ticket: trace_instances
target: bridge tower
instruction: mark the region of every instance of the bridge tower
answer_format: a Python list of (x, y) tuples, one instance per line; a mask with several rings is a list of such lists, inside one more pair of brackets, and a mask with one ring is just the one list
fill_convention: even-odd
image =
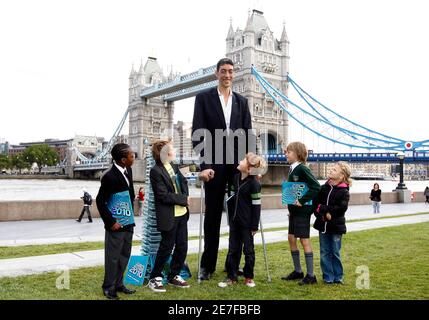
[(226, 41), (226, 56), (233, 61), (237, 70), (233, 86), (233, 90), (248, 98), (249, 106), (252, 116), (252, 124), (258, 135), (258, 145), (264, 153), (281, 153), (288, 140), (288, 116), (274, 102), (269, 96), (264, 93), (262, 88), (251, 74), (250, 68), (253, 64), (261, 74), (274, 86), (286, 94), (288, 89), (287, 76), (289, 69), (289, 42), (284, 24), (280, 40), (276, 39), (270, 29), (262, 11), (254, 10), (249, 16), (244, 30), (237, 28), (235, 32), (231, 21)]
[(173, 102), (165, 102), (162, 96), (156, 97), (149, 99), (142, 99), (139, 94), (143, 88), (148, 87), (170, 80), (175, 75), (165, 76), (155, 57), (148, 57), (144, 67), (142, 62), (138, 71), (132, 69), (129, 78), (129, 144), (136, 153), (137, 161), (143, 160), (145, 156), (144, 140), (148, 139), (149, 142), (155, 139), (160, 138), (162, 133), (168, 132), (172, 132), (173, 128), (173, 120), (174, 106)]

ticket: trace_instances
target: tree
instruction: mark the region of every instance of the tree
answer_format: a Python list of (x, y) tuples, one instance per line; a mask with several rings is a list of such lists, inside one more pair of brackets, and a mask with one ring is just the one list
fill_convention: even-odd
[(28, 170), (31, 166), (26, 160), (23, 156), (22, 154), (20, 155), (14, 155), (11, 160), (11, 167), (12, 167), (19, 170), (20, 175), (21, 174), (21, 170), (27, 168)]
[(11, 166), (11, 162), (10, 158), (6, 155), (0, 155), (0, 170), (9, 169)]
[(30, 166), (34, 163), (37, 163), (39, 170), (40, 174), (42, 167), (46, 165), (50, 166), (54, 165), (58, 163), (58, 156), (57, 152), (46, 144), (42, 144), (40, 145), (35, 145), (31, 146), (24, 151), (22, 155), (24, 159), (26, 159)]

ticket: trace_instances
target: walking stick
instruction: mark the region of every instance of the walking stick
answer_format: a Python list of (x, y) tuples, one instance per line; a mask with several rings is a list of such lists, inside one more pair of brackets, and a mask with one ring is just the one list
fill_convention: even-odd
[(202, 237), (203, 217), (203, 206), (204, 182), (201, 182), (201, 186), (200, 203), (200, 214), (199, 233), (199, 242), (198, 259), (198, 263), (197, 270), (198, 284), (202, 283), (201, 282), (200, 275), (201, 253), (202, 247)]
[(260, 223), (261, 235), (263, 247), (263, 251), (264, 255), (265, 264), (267, 275), (268, 282), (271, 282), (271, 279), (268, 266), (268, 261), (267, 257), (266, 246), (264, 236), (262, 221), (261, 217), (260, 219)]

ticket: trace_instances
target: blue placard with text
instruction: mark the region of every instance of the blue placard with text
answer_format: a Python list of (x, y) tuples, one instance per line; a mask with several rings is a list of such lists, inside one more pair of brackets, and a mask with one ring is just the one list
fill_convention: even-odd
[[(164, 266), (162, 273), (163, 277), (163, 283), (166, 284), (168, 283), (168, 277), (170, 270), (170, 264), (172, 259), (172, 255), (170, 255), (167, 261)], [(184, 265), (181, 270), (179, 275), (185, 280), (186, 280), (192, 277), (191, 271), (190, 271), (189, 267), (185, 261)], [(156, 255), (151, 255), (149, 261), (150, 268), (153, 269), (155, 263), (156, 257)], [(147, 274), (147, 278), (149, 281), (149, 274)]]
[(144, 282), (147, 271), (148, 261), (149, 263), (149, 257), (147, 256), (131, 256), (128, 264), (127, 271), (124, 281), (127, 285), (128, 284), (139, 286), (142, 286)]
[[(306, 194), (309, 189), (306, 183), (304, 182), (286, 182), (286, 181), (282, 183), (282, 204), (285, 205), (289, 205), (294, 204), (296, 200), (300, 199)], [(310, 200), (309, 202), (305, 203), (305, 205), (312, 205), (312, 201)]]
[(113, 218), (115, 218), (117, 222), (123, 226), (126, 226), (134, 223), (134, 215), (132, 203), (130, 197), (129, 191), (124, 191), (112, 195), (107, 204), (108, 208), (112, 214)]

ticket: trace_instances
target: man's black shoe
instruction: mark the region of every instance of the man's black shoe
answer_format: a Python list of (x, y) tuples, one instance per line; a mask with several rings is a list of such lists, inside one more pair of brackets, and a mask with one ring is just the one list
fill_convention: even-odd
[(74, 221), (81, 223), (80, 222), (82, 221), (78, 219)]
[(296, 272), (294, 269), (294, 271), (289, 274), (289, 275), (281, 277), (281, 279), (287, 281), (303, 279), (304, 277), (304, 276), (303, 272)]
[(304, 278), (304, 279), (299, 282), (299, 285), (303, 285), (316, 284), (317, 282), (316, 276), (315, 275), (313, 276), (312, 277), (307, 274)]
[(116, 291), (119, 292), (126, 294), (133, 294), (137, 291), (135, 290), (126, 288), (124, 285), (123, 287), (117, 288)]
[(119, 296), (117, 295), (116, 291), (110, 290), (103, 290), (103, 292), (107, 299), (112, 300), (119, 300)]
[(210, 280), (211, 274), (205, 270), (203, 269), (201, 269), (199, 279), (202, 280)]

